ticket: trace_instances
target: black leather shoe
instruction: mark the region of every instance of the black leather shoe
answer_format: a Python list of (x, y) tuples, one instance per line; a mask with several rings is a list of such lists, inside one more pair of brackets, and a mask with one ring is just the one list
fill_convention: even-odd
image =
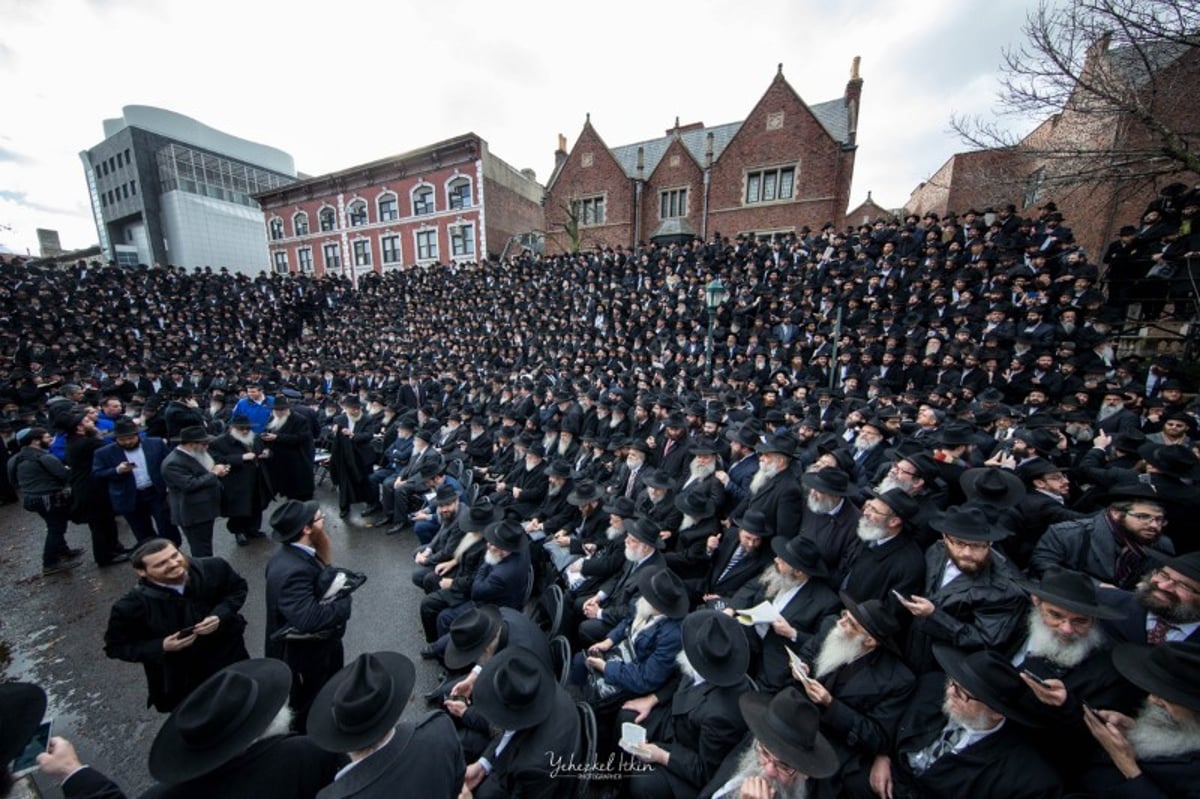
[(350, 508), (340, 508), (338, 514), (339, 518), (343, 519), (347, 518), (350, 514)]
[(247, 536), (241, 533), (235, 533), (235, 539), (237, 546), (246, 546), (249, 542)]
[(96, 564), (101, 567), (105, 567), (129, 562), (131, 558), (129, 553), (125, 552), (118, 552), (109, 559), (100, 563)]
[(84, 554), (85, 550), (81, 548), (68, 548), (64, 556), (65, 558), (72, 559), (81, 557)]
[(423, 648), (420, 652), (420, 658), (428, 660), (434, 660), (439, 659), (440, 655), (433, 644)]
[(400, 534), (409, 529), (409, 525), (401, 523), (393, 525), (385, 530), (385, 534), (389, 536)]
[(42, 576), (48, 576), (67, 572), (80, 566), (82, 562), (78, 559), (70, 559), (64, 558), (52, 564), (43, 566)]

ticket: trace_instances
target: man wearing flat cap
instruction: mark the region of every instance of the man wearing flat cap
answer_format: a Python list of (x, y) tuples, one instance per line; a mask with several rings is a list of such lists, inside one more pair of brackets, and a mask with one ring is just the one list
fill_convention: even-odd
[(352, 609), (352, 597), (338, 586), (338, 575), (332, 565), (332, 543), (325, 529), (325, 518), (316, 501), (286, 500), (271, 514), (272, 539), (280, 544), (267, 563), (265, 589), (267, 611), (264, 654), (287, 662), (293, 673), (290, 703), (297, 716), (299, 729), (317, 692), (330, 676), (342, 668), (344, 660), (342, 640)]
[(1016, 582), (1020, 574), (1005, 556), (993, 549), (992, 544), (1006, 537), (1008, 532), (989, 523), (982, 509), (956, 505), (936, 517), (931, 526), (943, 536), (926, 551), (926, 578), (924, 594), (897, 598), (913, 617), (906, 652), (909, 665), (919, 674), (933, 666), (931, 647), (935, 642), (952, 643), (966, 651), (1007, 646), (1019, 632), (1028, 601)]
[(802, 799), (808, 795), (809, 781), (828, 778), (838, 770), (838, 757), (830, 743), (821, 733), (818, 709), (794, 687), (788, 687), (773, 696), (763, 692), (746, 692), (739, 697), (739, 707), (749, 730), (739, 746), (726, 758), (717, 772), (699, 794), (700, 799), (757, 799), (764, 796), (773, 799)]
[(693, 796), (710, 780), (747, 731), (737, 700), (749, 687), (745, 677), (751, 654), (739, 624), (727, 615), (704, 608), (687, 616), (682, 625), (683, 650), (675, 657), (680, 668), (662, 689), (624, 702), (620, 719), (644, 725), (647, 742), (630, 753), (656, 766), (653, 771), (633, 774), (630, 783), (630, 795), (636, 799), (667, 799)]
[(856, 779), (846, 787), (845, 796), (860, 798), (890, 796), (901, 799), (929, 796), (981, 799), (1039, 798), (1060, 796), (1062, 790), (1060, 778), (1037, 749), (1029, 742), (1026, 728), (1038, 722), (1024, 710), (1034, 700), (1011, 664), (999, 653), (989, 650), (967, 653), (938, 644), (934, 650), (936, 663), (945, 673), (931, 672), (921, 677), (912, 700), (901, 719), (891, 754), (878, 756), (866, 782)]
[(334, 781), (320, 792), (317, 799), (348, 799), (352, 797), (388, 799), (402, 793), (434, 799), (458, 799), (466, 767), (452, 722), (444, 713), (430, 713), (416, 721), (400, 722), (415, 685), (415, 666), (406, 656), (392, 652), (364, 653), (330, 678), (314, 700), (307, 726), (308, 735), (321, 749), (350, 756), (350, 765), (338, 771)]

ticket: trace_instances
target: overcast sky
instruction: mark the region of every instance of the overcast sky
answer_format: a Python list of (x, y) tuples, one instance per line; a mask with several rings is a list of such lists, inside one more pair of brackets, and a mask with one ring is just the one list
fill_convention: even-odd
[(864, 82), (851, 206), (872, 195), (883, 207), (897, 207), (962, 144), (948, 129), (952, 112), (989, 114), (994, 104), (1002, 47), (1016, 44), (1029, 1), (925, 0), (918, 4), (863, 0), (697, 0), (674, 2), (611, 0), (601, 4), (525, 2), (268, 2), (264, 0), (0, 0), (0, 245), (17, 252), (37, 251), (36, 227), (57, 229), (68, 250), (97, 242), (79, 152), (103, 140), (101, 122), (132, 103), (166, 107), (226, 132), (286, 150), (303, 173), (318, 174), (402, 152), (472, 130), (488, 141), (492, 152), (518, 168), (531, 167), (543, 182), (550, 174), (558, 132), (573, 146), (588, 112), (604, 141), (614, 146), (661, 136), (676, 120), (714, 125), (743, 119), (771, 82), (779, 62), (793, 88), (810, 104), (841, 96), (855, 55), (861, 55)]

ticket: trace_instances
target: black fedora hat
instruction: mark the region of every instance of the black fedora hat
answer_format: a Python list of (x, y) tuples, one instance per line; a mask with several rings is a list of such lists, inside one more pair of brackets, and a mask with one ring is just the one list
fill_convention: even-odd
[(944, 644), (933, 644), (933, 654), (945, 673), (973, 697), (1004, 717), (1024, 726), (1040, 726), (1039, 718), (1025, 709), (1034, 706), (1035, 699), (1008, 658), (994, 650), (983, 650), (967, 653)]
[(443, 485), (439, 486), (435, 493), (434, 500), (435, 505), (446, 505), (458, 500), (459, 496), (456, 490), (448, 483), (443, 483)]
[(621, 440), (618, 447), (638, 451), (644, 454), (650, 454), (650, 449), (645, 440), (635, 437)]
[(1113, 439), (1113, 448), (1118, 452), (1126, 454), (1137, 454), (1139, 450), (1146, 442), (1146, 436), (1141, 430), (1132, 430), (1127, 432), (1119, 434)]
[(747, 448), (752, 450), (756, 448), (760, 442), (758, 433), (749, 425), (743, 424), (738, 427), (727, 430), (725, 434), (728, 439), (736, 442)]
[(649, 518), (642, 516), (625, 524), (624, 530), (627, 535), (631, 535), (640, 542), (657, 549), (663, 549), (665, 545), (659, 534), (659, 527)]
[(213, 441), (213, 437), (209, 435), (203, 426), (199, 425), (195, 425), (183, 428), (180, 432), (177, 442), (181, 444), (194, 443), (205, 443)]
[(1040, 600), (1055, 606), (1096, 619), (1113, 620), (1124, 618), (1125, 614), (1117, 609), (1099, 604), (1096, 597), (1096, 588), (1091, 578), (1079, 572), (1062, 569), (1052, 569), (1044, 573), (1040, 581), (1023, 580), (1017, 583), (1026, 591)]
[(905, 521), (914, 518), (920, 510), (920, 502), (901, 488), (893, 488), (885, 492), (867, 491), (868, 495), (886, 504), (893, 513)]
[(437, 457), (428, 457), (424, 458), (415, 471), (410, 476), (407, 482), (410, 484), (426, 482), (435, 478), (442, 473), (444, 466), (444, 460), (439, 456)]
[(691, 455), (718, 455), (719, 451), (714, 441), (708, 438), (700, 438), (693, 439), (690, 445), (689, 450)]
[(528, 545), (528, 538), (521, 524), (515, 521), (507, 520), (500, 520), (490, 524), (483, 530), (486, 542), (500, 549), (511, 552), (520, 551)]
[(460, 509), (458, 519), (460, 529), (468, 533), (480, 533), (489, 525), (503, 518), (504, 514), (503, 508), (494, 505), (489, 497), (481, 497), (474, 503)]
[(779, 434), (768, 436), (765, 441), (757, 445), (756, 450), (759, 454), (771, 454), (773, 453), (782, 454), (790, 458), (794, 457), (798, 442), (796, 438), (790, 434), (786, 433)]
[(507, 647), (484, 665), (478, 676), (474, 692), (474, 709), (490, 724), (503, 730), (520, 730), (536, 726), (548, 718), (554, 707), (559, 686), (549, 671), (531, 651), (517, 647)]
[(951, 423), (945, 425), (936, 435), (933, 442), (935, 446), (955, 447), (974, 443), (975, 440), (972, 427), (964, 423)]
[(828, 778), (839, 769), (839, 758), (831, 745), (820, 732), (820, 711), (794, 687), (788, 687), (776, 694), (764, 692), (745, 692), (739, 698), (739, 705), (742, 715), (755, 739), (775, 757), (798, 772), (815, 779)]
[(659, 470), (653, 469), (645, 470), (641, 475), (641, 479), (646, 486), (652, 487), (658, 489), (670, 489), (674, 487), (674, 483), (669, 476)]
[(953, 506), (935, 515), (930, 522), (930, 527), (936, 531), (964, 540), (980, 542), (997, 542), (1008, 536), (1010, 531), (990, 523), (984, 511), (980, 507)]
[(1139, 448), (1138, 453), (1144, 461), (1159, 471), (1171, 475), (1179, 477), (1190, 477), (1200, 465), (1200, 462), (1188, 447), (1181, 445), (1167, 445), (1148, 443)]
[(1200, 711), (1200, 683), (1195, 679), (1200, 670), (1200, 649), (1191, 644), (1166, 643), (1156, 646), (1128, 643), (1122, 643), (1115, 647), (1112, 654), (1113, 665), (1120, 674), (1140, 689), (1174, 704), (1182, 705), (1194, 711)]
[(731, 687), (744, 683), (750, 660), (750, 651), (746, 637), (739, 624), (732, 618), (723, 613), (705, 608), (688, 615), (682, 625), (683, 648), (690, 664), (705, 681), (721, 687)]
[(240, 413), (233, 415), (230, 419), (228, 425), (235, 428), (246, 428), (248, 429), (252, 427), (252, 423), (250, 419), (247, 415)]
[(844, 591), (839, 591), (839, 598), (846, 609), (860, 626), (881, 645), (898, 652), (895, 637), (901, 628), (900, 623), (880, 600), (872, 599), (860, 603)]
[(1034, 457), (1018, 466), (1016, 470), (1017, 475), (1026, 483), (1030, 483), (1036, 478), (1044, 477), (1046, 475), (1065, 471), (1062, 467), (1043, 457)]
[(689, 607), (688, 590), (679, 576), (669, 569), (665, 568), (640, 569), (637, 578), (638, 592), (657, 610), (669, 618), (678, 620), (686, 617)]
[(765, 512), (755, 509), (747, 509), (738, 517), (731, 520), (736, 528), (761, 538), (772, 537), (776, 533), (768, 524)]
[(622, 495), (619, 495), (612, 498), (608, 503), (603, 506), (602, 510), (607, 513), (618, 516), (623, 519), (630, 519), (636, 516), (636, 505), (633, 499)]
[(586, 504), (603, 500), (604, 496), (603, 490), (592, 480), (581, 480), (575, 484), (574, 490), (570, 492), (567, 498), (567, 502), (574, 506), (582, 506)]
[(774, 538), (771, 543), (774, 553), (790, 566), (803, 572), (811, 578), (828, 578), (828, 570), (815, 544), (809, 539), (798, 535), (790, 539)]
[(328, 751), (342, 753), (363, 749), (379, 741), (395, 726), (410, 698), (415, 684), (415, 666), (410, 659), (398, 653), (387, 651), (362, 654), (330, 678), (321, 689), (313, 701), (307, 720), (306, 732), (320, 747)]
[(804, 487), (824, 493), (842, 497), (846, 496), (854, 490), (848, 474), (843, 470), (836, 468), (826, 468), (813, 472), (806, 472), (800, 481)]
[(1121, 502), (1148, 502), (1155, 503), (1161, 506), (1168, 504), (1167, 499), (1160, 494), (1152, 483), (1145, 483), (1138, 481), (1114, 485), (1101, 495), (1100, 501), (1106, 505)]
[(315, 501), (304, 501), (289, 499), (280, 504), (272, 513), (269, 521), (272, 528), (271, 536), (274, 541), (281, 543), (289, 542), (297, 538), (302, 534), (303, 528), (312, 522), (319, 509), (319, 503)]
[(448, 643), (443, 660), (448, 669), (461, 669), (475, 662), (495, 638), (500, 629), (502, 618), (500, 611), (493, 605), (485, 604), (476, 606), (454, 620), (448, 629)]
[(288, 699), (293, 675), (286, 664), (277, 659), (263, 658), (242, 661), (223, 668), (205, 681), (178, 705), (161, 727), (152, 745), (148, 759), (149, 772), (159, 782), (173, 784), (187, 781), (212, 771), (247, 749), (269, 726)]
[(960, 485), (968, 500), (1004, 507), (1015, 506), (1026, 494), (1026, 489), (1022, 480), (1009, 470), (993, 467), (979, 467), (965, 470), (960, 477)]
[(6, 768), (13, 759), (20, 755), (42, 722), (47, 704), (47, 698), (43, 688), (29, 683), (0, 683), (0, 768)]
[(1200, 582), (1200, 550), (1179, 555), (1169, 555), (1153, 549), (1147, 549), (1146, 552), (1152, 560), (1161, 565), (1169, 567), (1192, 580)]
[(701, 519), (706, 519), (713, 516), (717, 510), (711, 495), (707, 490), (686, 490), (675, 497), (675, 507), (686, 515)]
[(138, 425), (131, 421), (122, 419), (114, 423), (113, 433), (114, 437), (124, 437), (128, 436), (139, 435), (141, 431)]
[(570, 462), (560, 459), (552, 462), (544, 471), (547, 476), (565, 479), (571, 477), (573, 470)]

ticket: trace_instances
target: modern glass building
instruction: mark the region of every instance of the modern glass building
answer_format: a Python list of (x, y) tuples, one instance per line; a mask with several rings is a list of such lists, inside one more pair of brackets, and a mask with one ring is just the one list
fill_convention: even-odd
[(119, 265), (172, 264), (188, 267), (209, 266), (254, 274), (270, 267), (262, 211), (252, 195), (284, 186), (297, 180), (292, 156), (280, 150), (218, 131), (188, 117), (167, 110), (146, 106), (125, 106), (121, 118), (104, 120), (104, 141), (80, 153), (102, 251)]

